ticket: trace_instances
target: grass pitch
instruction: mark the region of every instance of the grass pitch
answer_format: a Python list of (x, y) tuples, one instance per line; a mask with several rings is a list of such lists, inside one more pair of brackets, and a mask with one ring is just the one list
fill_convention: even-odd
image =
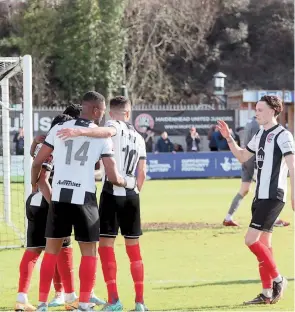
[[(289, 202), (284, 208), (281, 217), (290, 221), (292, 226), (285, 228), (275, 228), (273, 243), (275, 258), (282, 274), (288, 278), (289, 286), (283, 299), (277, 305), (254, 306), (246, 307), (242, 305), (243, 301), (251, 299), (261, 291), (256, 257), (244, 246), (244, 236), (250, 220), (250, 209), (253, 192), (244, 200), (235, 217), (240, 224), (241, 228), (224, 228), (221, 224), (233, 197), (239, 189), (240, 179), (208, 179), (199, 180), (147, 181), (141, 196), (142, 219), (144, 234), (141, 240), (142, 252), (145, 268), (145, 301), (150, 310), (160, 310), (205, 311), (209, 310), (236, 311), (294, 311), (294, 245), (293, 214)], [(0, 251), (0, 310), (10, 310), (14, 307), (18, 278), (18, 266), (24, 249)], [(119, 236), (116, 246), (118, 269), (118, 285), (119, 293), (125, 309), (129, 310), (134, 308), (134, 293), (132, 280), (129, 271), (129, 263), (125, 251), (123, 239)], [(12, 221), (20, 231), (23, 226), (24, 207), (21, 203), (22, 186), (14, 183), (12, 194), (13, 205)], [(0, 221), (0, 242), (13, 243), (17, 236), (12, 228), (6, 226)], [(33, 277), (29, 296), (32, 303), (36, 304), (38, 297), (39, 266), (37, 266)], [(107, 295), (100, 266), (97, 273), (96, 294), (104, 299)], [(74, 243), (75, 255), (75, 267), (77, 291), (78, 287), (79, 250)], [(13, 236), (7, 236), (4, 231), (8, 232)]]

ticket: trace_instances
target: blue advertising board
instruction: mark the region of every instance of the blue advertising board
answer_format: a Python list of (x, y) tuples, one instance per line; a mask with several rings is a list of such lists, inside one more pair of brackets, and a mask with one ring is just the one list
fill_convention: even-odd
[(231, 152), (200, 152), (198, 153), (178, 153), (174, 154), (170, 153), (161, 153), (157, 154), (149, 153), (147, 155), (147, 179), (179, 178), (193, 178), (216, 177), (241, 177), (241, 165)]

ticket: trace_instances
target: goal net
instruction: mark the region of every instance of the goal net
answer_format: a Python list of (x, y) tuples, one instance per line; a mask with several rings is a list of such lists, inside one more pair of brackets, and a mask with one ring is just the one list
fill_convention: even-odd
[(26, 220), (25, 213), (25, 201), (31, 192), (30, 177), (30, 173), (32, 160), (30, 156), (30, 147), (33, 135), (32, 106), (32, 61), (31, 56), (27, 55), (23, 57), (0, 57), (0, 163), (0, 249), (21, 247), (25, 245)]

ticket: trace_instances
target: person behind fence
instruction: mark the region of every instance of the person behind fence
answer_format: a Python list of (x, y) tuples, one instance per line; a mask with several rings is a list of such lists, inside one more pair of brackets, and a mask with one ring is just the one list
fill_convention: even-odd
[(165, 131), (163, 132), (162, 132), (161, 136), (158, 140), (156, 145), (156, 149), (155, 151), (156, 153), (160, 152), (161, 153), (165, 153), (174, 152), (174, 146), (170, 139), (169, 140), (168, 135), (166, 131)]
[(13, 141), (15, 143), (15, 147), (16, 155), (24, 155), (24, 133), (23, 128), (19, 128), (19, 130), (15, 135)]
[(150, 127), (147, 127), (146, 131), (143, 135), (144, 141), (145, 139), (146, 151), (148, 153), (152, 153), (153, 151), (154, 139), (154, 135), (155, 133), (153, 131)]
[(174, 146), (174, 150), (176, 153), (179, 152), (184, 152), (184, 150), (181, 144), (179, 144), (175, 143)]
[(207, 137), (209, 141), (209, 147), (210, 151), (218, 151), (217, 139), (218, 135), (218, 130), (217, 130), (215, 125), (213, 125), (210, 129), (208, 133), (208, 137)]
[(192, 127), (186, 138), (187, 150), (187, 152), (196, 152), (200, 151), (200, 137), (195, 127)]

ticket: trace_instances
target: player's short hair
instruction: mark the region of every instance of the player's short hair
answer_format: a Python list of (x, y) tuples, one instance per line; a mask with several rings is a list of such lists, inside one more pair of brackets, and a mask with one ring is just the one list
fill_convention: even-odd
[(89, 92), (85, 93), (82, 99), (82, 102), (96, 102), (101, 103), (105, 102), (105, 97), (101, 94), (95, 91), (87, 91)]
[(128, 104), (130, 104), (130, 103), (129, 99), (123, 96), (116, 96), (110, 100), (110, 109), (125, 109)]
[(282, 101), (279, 97), (275, 96), (270, 96), (266, 95), (261, 97), (260, 101), (262, 101), (266, 102), (269, 107), (275, 111), (275, 116), (278, 116), (283, 110), (283, 105)]
[(68, 106), (67, 107), (63, 113), (63, 114), (68, 115), (74, 118), (75, 119), (79, 117), (81, 112), (81, 106), (77, 104), (72, 104)]
[(52, 121), (50, 129), (54, 127), (56, 125), (67, 121), (70, 120), (75, 119), (69, 115), (63, 114), (59, 114), (61, 115), (57, 115)]

